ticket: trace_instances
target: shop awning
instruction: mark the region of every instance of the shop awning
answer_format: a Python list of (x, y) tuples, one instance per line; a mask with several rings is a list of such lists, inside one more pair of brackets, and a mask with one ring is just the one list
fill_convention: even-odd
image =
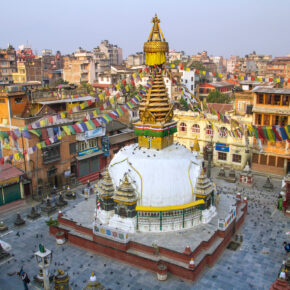
[(99, 150), (99, 151), (89, 154), (87, 154), (83, 156), (77, 156), (76, 159), (78, 160), (82, 160), (90, 158), (94, 156), (100, 155), (104, 153), (102, 150)]

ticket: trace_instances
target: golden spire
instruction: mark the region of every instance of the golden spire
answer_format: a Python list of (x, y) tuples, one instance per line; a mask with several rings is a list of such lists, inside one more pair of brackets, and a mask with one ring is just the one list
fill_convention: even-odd
[(160, 65), (166, 62), (166, 58), (164, 54), (168, 52), (168, 44), (166, 41), (159, 24), (161, 22), (160, 21), (155, 13), (155, 17), (152, 20), (153, 25), (147, 42), (144, 43), (145, 61), (146, 65), (152, 66), (156, 65)]
[(133, 202), (133, 203), (137, 202), (137, 197), (135, 191), (133, 187), (128, 179), (128, 176), (126, 172), (124, 175), (124, 178), (121, 184), (117, 189), (114, 196), (113, 197), (114, 201), (125, 202)]
[(99, 193), (101, 197), (109, 197), (113, 196), (114, 192), (114, 188), (112, 180), (108, 171), (108, 169), (107, 169), (102, 173), (103, 177), (100, 181), (97, 186), (97, 190)]
[(171, 122), (173, 115), (173, 108), (169, 101), (166, 87), (162, 76), (160, 72), (157, 72), (155, 77), (154, 82), (148, 92), (146, 98), (143, 98), (139, 108), (141, 122), (149, 124), (162, 123)]
[(194, 143), (192, 149), (193, 151), (198, 152), (200, 151), (200, 148), (197, 138), (195, 138)]

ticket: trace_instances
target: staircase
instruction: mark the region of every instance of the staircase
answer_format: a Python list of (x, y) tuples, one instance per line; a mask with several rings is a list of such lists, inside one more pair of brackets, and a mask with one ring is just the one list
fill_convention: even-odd
[(99, 179), (99, 176), (100, 172), (96, 172), (92, 173), (82, 177), (79, 177), (77, 178), (80, 183), (84, 185), (85, 184), (89, 181), (91, 182), (92, 181)]

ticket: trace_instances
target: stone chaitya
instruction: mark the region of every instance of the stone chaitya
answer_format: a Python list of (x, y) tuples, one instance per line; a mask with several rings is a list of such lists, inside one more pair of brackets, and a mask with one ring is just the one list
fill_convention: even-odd
[(128, 174), (126, 172), (122, 181), (121, 182), (120, 186), (118, 186), (113, 197), (115, 213), (113, 217), (110, 220), (109, 225), (113, 227), (125, 227), (129, 231), (134, 231), (135, 225), (136, 208), (137, 200), (138, 199), (134, 189), (128, 178)]
[[(110, 217), (114, 215), (114, 202), (113, 198), (114, 192), (115, 192), (113, 183), (109, 173), (107, 169), (102, 173), (103, 177), (100, 181), (96, 186), (97, 198), (97, 206), (98, 218), (104, 223), (108, 223)], [(100, 204), (99, 209), (98, 207), (98, 203)]]

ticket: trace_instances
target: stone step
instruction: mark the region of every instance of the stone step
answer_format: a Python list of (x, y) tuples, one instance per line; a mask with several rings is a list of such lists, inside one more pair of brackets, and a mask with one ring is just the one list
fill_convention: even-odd
[[(138, 256), (146, 258), (150, 260), (157, 261), (157, 262), (161, 260), (180, 266), (184, 268), (188, 268), (190, 257), (187, 263), (168, 257), (167, 255), (161, 255), (163, 254), (156, 255), (141, 251), (134, 248), (131, 248), (127, 250), (127, 252)], [(222, 243), (223, 239), (218, 237), (209, 248), (201, 250), (198, 255), (194, 257), (195, 265), (197, 266), (203, 259), (207, 254), (211, 255), (221, 243)]]

